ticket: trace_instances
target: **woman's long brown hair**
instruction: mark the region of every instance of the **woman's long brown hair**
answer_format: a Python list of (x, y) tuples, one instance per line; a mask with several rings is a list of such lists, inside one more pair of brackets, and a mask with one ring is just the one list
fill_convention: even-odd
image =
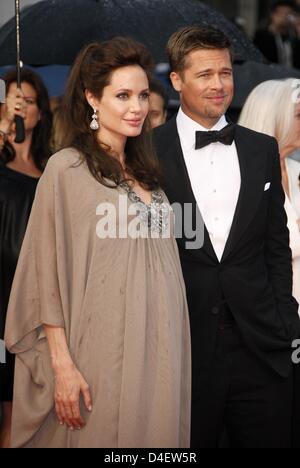
[[(109, 85), (113, 72), (119, 68), (138, 64), (146, 73), (150, 80), (153, 64), (151, 55), (143, 45), (131, 39), (120, 37), (116, 37), (111, 40), (101, 43), (93, 43), (87, 46), (78, 56), (71, 71), (67, 86), (65, 97), (62, 106), (64, 141), (64, 147), (72, 147), (78, 150), (86, 162), (89, 169), (94, 178), (103, 185), (116, 188), (124, 179), (122, 166), (117, 159), (110, 154), (110, 149), (100, 144), (97, 138), (97, 133), (90, 129), (91, 115), (91, 108), (86, 99), (85, 90), (89, 91), (100, 100), (105, 87)], [(148, 119), (147, 118), (140, 135), (136, 137), (128, 137), (125, 150), (126, 156), (126, 171), (129, 176), (137, 181), (147, 190), (156, 190), (160, 184), (160, 173), (158, 161), (155, 154)]]

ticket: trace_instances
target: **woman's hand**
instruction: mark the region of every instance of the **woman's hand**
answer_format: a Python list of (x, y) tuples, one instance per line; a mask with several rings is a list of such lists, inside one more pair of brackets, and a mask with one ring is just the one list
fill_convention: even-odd
[(92, 400), (88, 384), (75, 366), (69, 351), (66, 337), (65, 328), (52, 326), (48, 324), (44, 324), (44, 328), (48, 341), (55, 379), (55, 408), (60, 424), (66, 424), (71, 430), (80, 429), (86, 425), (80, 413), (80, 396), (82, 392), (85, 405), (88, 411), (92, 412)]
[(80, 413), (80, 394), (82, 393), (85, 405), (88, 411), (92, 412), (92, 401), (88, 384), (73, 364), (63, 368), (57, 369), (55, 372), (55, 405), (57, 416), (61, 425), (65, 424), (72, 430), (77, 429), (79, 430), (85, 426), (85, 422)]
[[(17, 88), (15, 91), (9, 92), (6, 98), (6, 103), (2, 107), (1, 112), (1, 129), (7, 133), (9, 132), (14, 121), (16, 115), (18, 115), (25, 119), (26, 109), (26, 104), (23, 93), (21, 89)], [(5, 126), (5, 131), (2, 127)]]

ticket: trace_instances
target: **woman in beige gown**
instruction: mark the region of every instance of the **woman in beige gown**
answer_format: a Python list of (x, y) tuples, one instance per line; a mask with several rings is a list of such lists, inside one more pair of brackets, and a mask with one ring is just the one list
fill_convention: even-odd
[[(52, 156), (39, 183), (12, 290), (6, 327), (6, 345), (16, 356), (12, 441), (12, 447), (41, 448), (77, 448), (98, 447), (123, 448), (188, 447), (190, 432), (191, 365), (189, 320), (184, 286), (177, 248), (173, 233), (172, 215), (165, 216), (167, 201), (157, 184), (158, 171), (147, 132), (149, 56), (142, 46), (130, 40), (117, 38), (102, 44), (89, 45), (78, 57), (70, 77), (65, 102), (66, 129), (71, 146)], [(140, 223), (133, 235), (123, 235), (129, 225), (136, 226), (137, 219)], [(129, 209), (129, 217), (119, 213), (120, 203)], [(138, 218), (134, 216), (137, 205), (140, 209)], [(94, 122), (89, 129), (91, 115)]]

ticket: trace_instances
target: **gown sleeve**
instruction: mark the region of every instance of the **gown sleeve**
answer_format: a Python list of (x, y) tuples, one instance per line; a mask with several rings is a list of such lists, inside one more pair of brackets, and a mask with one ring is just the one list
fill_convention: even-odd
[(40, 180), (37, 189), (36, 194), (21, 251), (14, 279), (8, 307), (5, 335), (5, 343), (10, 353), (19, 354), (31, 349), (43, 334), (42, 324), (46, 324), (58, 327), (65, 327), (57, 267), (57, 242), (56, 237), (57, 223), (56, 214), (59, 209), (57, 179), (57, 169), (50, 159), (45, 171)]

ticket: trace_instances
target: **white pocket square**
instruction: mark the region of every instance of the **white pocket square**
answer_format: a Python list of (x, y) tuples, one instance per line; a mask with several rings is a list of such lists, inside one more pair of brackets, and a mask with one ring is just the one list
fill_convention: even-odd
[(264, 186), (264, 191), (268, 191), (270, 189), (271, 185), (271, 183), (266, 183), (265, 188)]

